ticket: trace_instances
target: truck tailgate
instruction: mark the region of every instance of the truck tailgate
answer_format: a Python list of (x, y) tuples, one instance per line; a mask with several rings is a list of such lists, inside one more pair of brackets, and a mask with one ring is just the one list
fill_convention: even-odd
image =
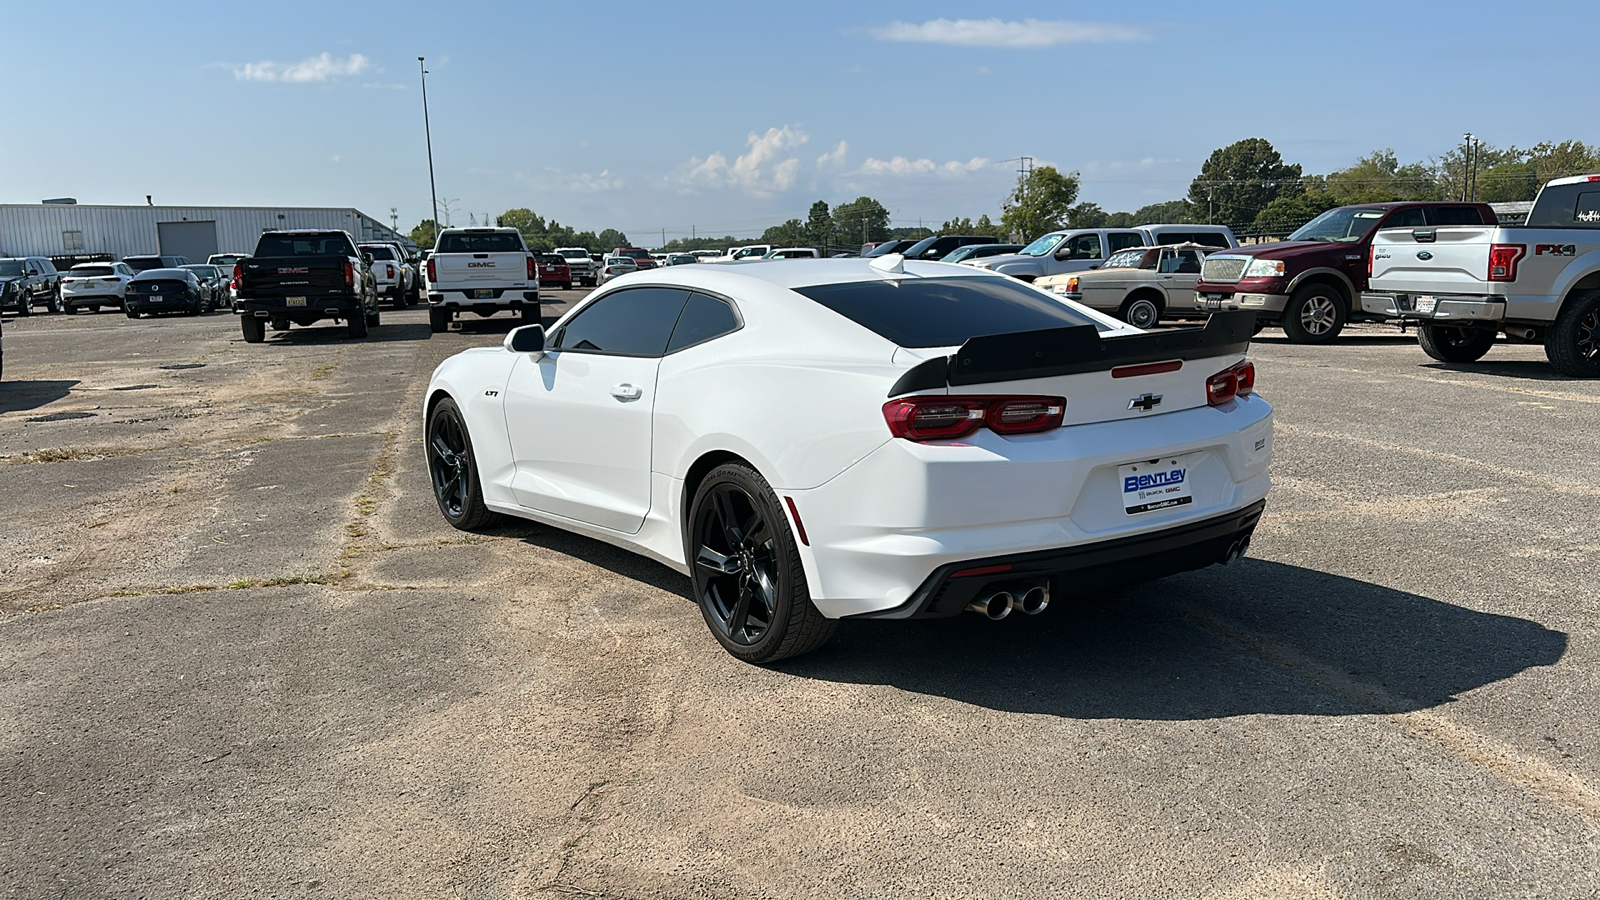
[(437, 275), (435, 287), (448, 289), (455, 285), (517, 287), (527, 285), (527, 254), (520, 253), (437, 253), (432, 257)]
[(1490, 250), (1499, 229), (1494, 226), (1452, 226), (1412, 229), (1383, 229), (1375, 236), (1372, 247), (1372, 275), (1368, 289), (1373, 292), (1404, 292), (1486, 294), (1489, 288), (1487, 280)]
[(300, 294), (317, 296), (350, 291), (350, 285), (346, 271), (347, 259), (340, 257), (317, 256), (313, 257), (255, 257), (242, 261), (242, 275), (240, 293), (242, 297)]

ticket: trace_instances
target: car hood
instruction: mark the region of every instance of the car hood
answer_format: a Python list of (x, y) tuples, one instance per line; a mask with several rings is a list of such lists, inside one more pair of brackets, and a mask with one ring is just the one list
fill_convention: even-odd
[(26, 276), (18, 275), (0, 275), (0, 283), (23, 280)]
[(1035, 257), (1030, 255), (1016, 254), (1006, 254), (997, 256), (987, 257), (974, 261), (969, 259), (969, 262), (975, 262), (981, 267), (996, 267), (1010, 263), (1024, 262), (1029, 263), (1038, 263), (1045, 257)]
[(1343, 244), (1331, 241), (1294, 241), (1219, 250), (1207, 256), (1244, 256), (1266, 259), (1287, 259), (1320, 254), (1345, 246), (1355, 246), (1355, 244)]

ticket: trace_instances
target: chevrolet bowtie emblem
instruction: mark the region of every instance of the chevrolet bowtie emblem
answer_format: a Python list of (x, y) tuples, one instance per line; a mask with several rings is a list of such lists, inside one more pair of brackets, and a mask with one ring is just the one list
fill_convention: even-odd
[(1162, 400), (1162, 395), (1155, 395), (1150, 393), (1146, 393), (1128, 402), (1128, 410), (1138, 409), (1147, 412), (1161, 404)]

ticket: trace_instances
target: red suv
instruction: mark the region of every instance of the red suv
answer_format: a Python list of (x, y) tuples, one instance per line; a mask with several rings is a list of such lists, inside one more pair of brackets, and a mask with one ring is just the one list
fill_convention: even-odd
[(558, 254), (539, 254), (535, 257), (539, 286), (553, 285), (569, 291), (572, 286), (572, 275), (570, 267), (566, 259)]
[(1373, 236), (1379, 229), (1402, 227), (1423, 229), (1446, 225), (1495, 225), (1498, 218), (1489, 206), (1481, 203), (1389, 202), (1341, 207), (1322, 213), (1281, 242), (1222, 250), (1207, 255), (1196, 290), (1196, 304), (1201, 310), (1246, 309), (1257, 311), (1257, 325), (1281, 324), (1287, 337), (1295, 343), (1320, 344), (1334, 340), (1350, 320), (1383, 318), (1362, 312), (1359, 295), (1368, 288), (1368, 257)]
[(617, 248), (609, 255), (626, 257), (632, 259), (639, 270), (652, 269), (656, 267), (657, 263), (651, 256), (648, 250), (637, 248)]

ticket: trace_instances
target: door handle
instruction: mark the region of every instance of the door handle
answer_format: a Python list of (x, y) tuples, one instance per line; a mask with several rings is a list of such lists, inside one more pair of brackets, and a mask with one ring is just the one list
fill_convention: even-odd
[(634, 385), (624, 383), (614, 386), (611, 390), (612, 396), (620, 400), (627, 401), (638, 400), (642, 395), (642, 389)]

